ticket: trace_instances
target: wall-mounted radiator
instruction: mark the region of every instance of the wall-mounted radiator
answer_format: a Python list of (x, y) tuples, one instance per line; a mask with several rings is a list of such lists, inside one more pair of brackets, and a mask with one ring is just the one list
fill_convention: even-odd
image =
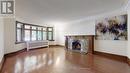
[(27, 51), (30, 49), (38, 48), (43, 47), (49, 47), (49, 41), (45, 40), (41, 41), (33, 41), (27, 42)]

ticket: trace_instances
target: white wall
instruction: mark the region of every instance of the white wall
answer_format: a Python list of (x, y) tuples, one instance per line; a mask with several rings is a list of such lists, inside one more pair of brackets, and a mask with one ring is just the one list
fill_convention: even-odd
[(130, 57), (130, 4), (129, 6), (127, 14), (128, 12), (128, 42), (127, 53), (129, 59)]
[[(95, 20), (99, 18), (105, 17), (109, 17), (119, 15), (126, 14), (126, 11), (118, 10), (111, 12), (97, 15), (95, 16), (89, 17), (82, 19), (80, 19), (80, 20), (70, 24), (66, 24), (62, 25), (61, 23), (60, 28), (59, 30), (59, 25), (56, 26), (56, 30), (57, 29), (59, 33), (55, 34), (59, 36), (57, 36), (58, 44), (63, 45), (64, 45), (65, 40), (64, 36), (67, 35), (94, 35), (95, 33)], [(127, 52), (126, 54), (127, 48), (127, 41), (123, 41), (107, 40), (95, 40), (95, 44), (94, 48), (95, 46), (94, 50), (97, 51), (109, 53), (120, 55), (127, 56)]]
[(4, 29), (3, 18), (0, 18), (0, 63), (4, 55)]
[(55, 24), (54, 29), (55, 27), (55, 36), (56, 44), (61, 45), (65, 46), (64, 45), (65, 42), (64, 41), (65, 37), (64, 36), (65, 32), (64, 31), (66, 27), (66, 25), (62, 23), (60, 24)]
[(95, 35), (95, 21), (93, 20), (86, 20), (88, 21), (84, 21), (70, 24), (69, 26), (69, 23), (66, 27), (65, 31), (65, 35)]
[(4, 18), (4, 34), (5, 32), (4, 37), (4, 44), (5, 50), (5, 54), (8, 53), (14, 52), (25, 48), (25, 44), (24, 43), (20, 44), (15, 44), (16, 33), (15, 29), (16, 31), (15, 26), (16, 28), (15, 23), (15, 18)]
[(76, 23), (68, 24), (60, 23), (62, 24), (56, 24), (55, 26), (56, 32), (55, 30), (56, 34), (56, 40), (57, 44), (62, 45), (64, 46), (65, 44), (65, 36), (68, 35), (94, 35), (95, 33), (95, 26), (93, 21), (85, 21)]
[(93, 50), (97, 51), (109, 53), (120, 55), (127, 56), (127, 52), (126, 54), (127, 48), (127, 41), (119, 41), (105, 40), (97, 40), (93, 43), (95, 43), (95, 49)]

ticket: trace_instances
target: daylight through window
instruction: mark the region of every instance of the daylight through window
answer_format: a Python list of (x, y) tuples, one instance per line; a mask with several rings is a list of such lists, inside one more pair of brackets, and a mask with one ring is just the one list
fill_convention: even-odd
[(47, 27), (35, 25), (29, 24), (24, 23), (16, 21), (16, 43), (24, 42), (29, 41), (35, 41), (46, 40), (53, 41), (53, 27)]

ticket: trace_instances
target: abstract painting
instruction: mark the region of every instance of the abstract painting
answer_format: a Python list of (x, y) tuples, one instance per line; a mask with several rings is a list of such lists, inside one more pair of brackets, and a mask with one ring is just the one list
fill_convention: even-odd
[(96, 20), (96, 28), (95, 26), (96, 30), (96, 40), (127, 40), (127, 15), (125, 14), (126, 15), (121, 15), (107, 18), (99, 19), (101, 20)]

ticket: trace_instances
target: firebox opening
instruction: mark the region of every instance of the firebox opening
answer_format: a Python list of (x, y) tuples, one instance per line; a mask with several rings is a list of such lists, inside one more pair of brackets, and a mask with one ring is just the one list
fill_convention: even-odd
[(75, 50), (81, 50), (81, 45), (79, 40), (76, 40), (72, 42), (72, 49)]

